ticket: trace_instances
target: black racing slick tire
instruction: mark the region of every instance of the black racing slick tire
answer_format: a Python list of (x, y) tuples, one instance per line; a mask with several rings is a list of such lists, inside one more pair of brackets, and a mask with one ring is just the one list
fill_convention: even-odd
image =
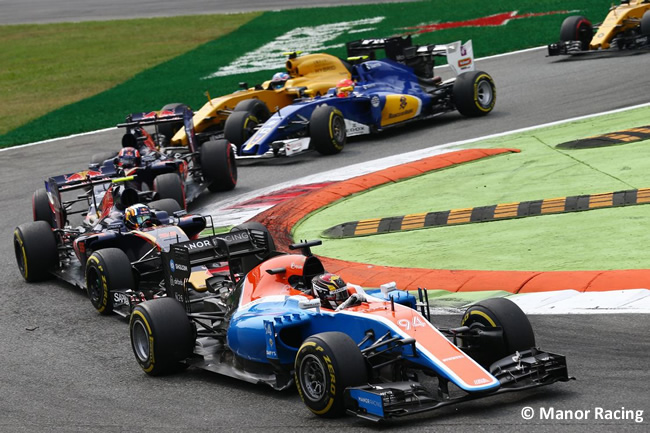
[(235, 145), (238, 149), (254, 134), (257, 127), (262, 121), (251, 113), (243, 111), (235, 111), (229, 115), (225, 122), (224, 129), (224, 136), (227, 141)]
[(59, 259), (56, 238), (50, 225), (45, 221), (34, 221), (19, 225), (15, 230), (13, 240), (16, 260), (20, 272), (24, 279), (29, 282), (35, 282), (45, 280), (50, 277), (50, 273), (58, 264)]
[(153, 189), (157, 192), (160, 199), (165, 199), (167, 198), (175, 200), (181, 208), (186, 209), (187, 207), (186, 202), (185, 191), (182, 180), (178, 174), (174, 173), (165, 173), (155, 177), (153, 183)]
[[(163, 123), (158, 125), (158, 133), (164, 136), (168, 142), (175, 134), (184, 125), (182, 121), (177, 122)], [(173, 111), (177, 113), (177, 114), (181, 114), (184, 110), (189, 108), (186, 104), (178, 103), (171, 103), (162, 107), (162, 111)]]
[(235, 107), (233, 111), (224, 124), (224, 136), (230, 143), (234, 144), (239, 148), (253, 135), (256, 127), (266, 121), (270, 116), (270, 111), (264, 102), (258, 99), (247, 99), (239, 102)]
[(148, 207), (160, 211), (164, 211), (168, 213), (168, 215), (173, 215), (174, 213), (183, 209), (176, 200), (169, 198), (165, 198), (163, 199), (155, 200), (148, 203)]
[(136, 286), (131, 267), (131, 263), (126, 254), (121, 250), (117, 248), (106, 248), (94, 252), (88, 259), (86, 263), (85, 279), (87, 293), (91, 303), (100, 314), (107, 315), (113, 312), (115, 304), (114, 294), (110, 294), (113, 291), (125, 292), (127, 290), (135, 290)]
[(226, 191), (234, 189), (237, 183), (237, 167), (234, 152), (231, 145), (225, 140), (210, 140), (202, 144), (201, 149), (201, 169), (206, 182), (208, 183), (208, 188), (211, 192)]
[(560, 41), (581, 41), (581, 49), (584, 51), (589, 49), (589, 45), (593, 37), (593, 27), (590, 21), (583, 16), (569, 16), (562, 22), (560, 33)]
[(51, 226), (53, 226), (53, 217), (54, 215), (50, 206), (49, 199), (45, 188), (41, 188), (36, 190), (33, 194), (32, 200), (33, 218), (34, 221), (43, 221), (47, 222)]
[(258, 99), (247, 99), (239, 102), (235, 107), (233, 111), (235, 112), (242, 111), (248, 112), (252, 114), (263, 122), (267, 120), (270, 116), (270, 111), (267, 106), (264, 102)]
[[(650, 37), (650, 10), (647, 10), (642, 17), (640, 26), (641, 34)], [(650, 40), (646, 43), (650, 44)]]
[(453, 86), (453, 94), (452, 99), (458, 111), (463, 115), (469, 117), (475, 117), (487, 115), (493, 110), (496, 102), (496, 88), (493, 80), (491, 76), (485, 72), (481, 71), (473, 71), (460, 74), (456, 79)]
[(341, 112), (336, 108), (326, 105), (321, 105), (314, 110), (311, 116), (309, 127), (311, 143), (312, 147), (318, 152), (323, 155), (333, 155), (341, 152), (345, 146), (347, 137), (345, 121)]
[(515, 303), (505, 298), (491, 298), (479, 302), (467, 308), (460, 325), (487, 330), (498, 327), (502, 328), (502, 341), (498, 344), (491, 344), (487, 347), (481, 347), (478, 356), (474, 357), (478, 362), (487, 367), (494, 362), (518, 351), (528, 350), (536, 346), (534, 333), (528, 317)]
[(322, 417), (331, 418), (338, 417), (345, 414), (344, 395), (346, 387), (366, 384), (368, 374), (365, 360), (355, 342), (346, 334), (339, 332), (327, 332), (317, 334), (306, 339), (299, 349), (295, 361), (295, 381), (300, 397), (307, 407), (315, 414)]
[(173, 372), (182, 368), (184, 360), (192, 355), (194, 343), (194, 330), (182, 304), (175, 299), (164, 297), (143, 302), (136, 306), (130, 317), (129, 329), (132, 348), (137, 361), (144, 372), (151, 376), (155, 376)]

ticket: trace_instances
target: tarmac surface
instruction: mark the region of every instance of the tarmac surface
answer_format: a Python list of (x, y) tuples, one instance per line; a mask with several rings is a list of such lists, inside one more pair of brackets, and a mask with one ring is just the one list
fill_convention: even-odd
[(170, 16), (246, 12), (254, 11), (312, 7), (351, 5), (374, 3), (399, 3), (407, 0), (298, 0), (179, 0), (175, 1), (141, 0), (135, 1), (129, 0), (0, 0), (0, 25), (10, 24), (66, 22), (161, 17)]

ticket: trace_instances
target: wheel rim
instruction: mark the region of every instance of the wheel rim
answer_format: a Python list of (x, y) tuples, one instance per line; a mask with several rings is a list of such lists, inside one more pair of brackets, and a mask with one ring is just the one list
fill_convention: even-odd
[(487, 80), (482, 80), (477, 87), (477, 99), (479, 103), (482, 107), (489, 107), (492, 102), (493, 98), (493, 90), (491, 85)]
[(18, 267), (20, 271), (23, 276), (26, 275), (26, 268), (25, 264), (26, 262), (26, 258), (24, 254), (24, 250), (22, 246), (19, 241), (15, 238), (14, 243), (15, 254), (16, 258)]
[(300, 383), (303, 390), (303, 395), (308, 399), (315, 402), (320, 401), (324, 396), (326, 392), (326, 387), (325, 380), (326, 376), (325, 369), (320, 359), (314, 355), (308, 354), (303, 359), (300, 366)]
[(143, 363), (147, 362), (149, 360), (150, 350), (149, 339), (149, 335), (146, 328), (140, 320), (136, 319), (133, 323), (131, 333), (134, 351), (139, 361)]
[(87, 278), (87, 288), (90, 299), (93, 305), (97, 305), (99, 301), (101, 294), (100, 285), (100, 281), (98, 273), (91, 269)]
[(257, 127), (258, 123), (257, 118), (252, 115), (246, 120), (244, 128), (244, 139), (247, 140), (255, 133), (255, 128)]
[(340, 143), (344, 140), (345, 136), (345, 127), (343, 119), (339, 116), (335, 116), (332, 123), (332, 129), (333, 137), (336, 142)]

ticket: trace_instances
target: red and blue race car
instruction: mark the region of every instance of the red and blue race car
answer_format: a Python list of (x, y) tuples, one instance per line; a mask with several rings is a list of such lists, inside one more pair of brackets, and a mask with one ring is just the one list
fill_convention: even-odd
[[(288, 156), (308, 150), (315, 150), (324, 155), (339, 153), (345, 145), (347, 137), (372, 133), (418, 120), (431, 118), (455, 110), (466, 116), (474, 117), (486, 115), (493, 110), (496, 100), (496, 89), (493, 79), (488, 73), (474, 70), (474, 64), (471, 41), (464, 45), (459, 42), (453, 44), (417, 46), (412, 44), (410, 36), (406, 38), (399, 37), (354, 41), (347, 44), (349, 59), (355, 63), (352, 68), (351, 79), (344, 80), (325, 95), (300, 99), (290, 105), (280, 109), (263, 124), (257, 127), (254, 133), (237, 151), (240, 158), (252, 157), (256, 158), (283, 155)], [(446, 56), (450, 66), (460, 75), (444, 81), (433, 73), (435, 56)], [(383, 49), (386, 54), (386, 59), (375, 60), (376, 51)]]
[[(537, 349), (532, 328), (525, 314), (512, 302), (504, 298), (482, 301), (467, 309), (459, 328), (437, 328), (431, 324), (426, 289), (417, 298), (388, 284), (373, 290), (342, 282), (339, 277), (326, 273), (320, 260), (311, 254), (311, 248), (321, 242), (315, 241), (292, 245), (290, 249), (301, 250), (302, 254), (268, 253), (261, 245), (274, 245), (265, 227), (259, 225), (239, 234), (245, 235), (225, 242), (217, 236), (173, 245), (163, 255), (168, 297), (143, 302), (134, 309), (129, 326), (132, 347), (138, 364), (149, 375), (165, 374), (191, 365), (252, 383), (262, 383), (280, 390), (296, 385), (303, 402), (316, 416), (333, 417), (347, 413), (375, 421), (427, 411), (451, 404), (510, 391), (519, 391), (569, 379), (565, 357)], [(188, 290), (189, 268), (213, 260), (228, 260), (230, 275), (213, 276), (205, 282), (209, 289), (202, 298), (192, 298)]]

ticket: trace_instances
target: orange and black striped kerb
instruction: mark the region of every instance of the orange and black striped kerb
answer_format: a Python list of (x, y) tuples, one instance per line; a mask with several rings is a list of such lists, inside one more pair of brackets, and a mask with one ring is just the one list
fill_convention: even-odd
[(322, 236), (329, 238), (345, 238), (389, 233), (393, 232), (470, 223), (493, 221), (561, 213), (573, 212), (650, 203), (650, 188), (596, 194), (564, 197), (520, 202), (434, 212), (413, 214), (401, 216), (370, 219), (343, 223), (329, 228), (323, 232)]
[(557, 149), (584, 149), (608, 146), (630, 143), (637, 142), (643, 140), (650, 139), (650, 125), (646, 126), (642, 126), (596, 136), (581, 139), (563, 143), (557, 145)]

